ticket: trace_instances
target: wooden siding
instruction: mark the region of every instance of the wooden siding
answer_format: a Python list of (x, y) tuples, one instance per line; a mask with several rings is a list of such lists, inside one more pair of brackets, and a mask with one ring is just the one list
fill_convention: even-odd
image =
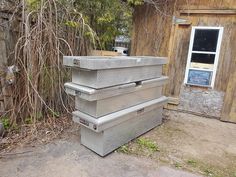
[[(226, 14), (222, 13), (218, 14), (212, 13), (179, 13), (186, 9), (191, 10), (202, 10), (206, 12), (205, 10), (209, 10), (212, 12), (216, 10), (227, 10), (227, 12), (234, 12), (236, 8), (236, 0), (211, 0), (207, 1), (203, 0), (179, 0), (177, 1), (171, 1), (166, 7), (161, 7), (159, 8), (166, 12), (168, 8), (168, 15), (163, 16), (159, 11), (149, 5), (145, 5), (138, 7), (136, 7), (134, 15), (134, 24), (131, 48), (131, 55), (145, 55), (168, 56), (169, 62), (166, 72), (170, 79), (169, 84), (164, 89), (167, 96), (178, 98), (183, 84), (186, 65), (191, 29), (192, 26), (222, 26), (224, 29), (217, 71), (215, 82), (214, 90), (221, 92), (225, 92), (224, 108), (223, 109), (222, 116), (226, 120), (231, 120), (236, 121), (231, 117), (235, 117), (236, 105), (235, 91), (236, 87), (235, 78), (235, 71), (236, 66), (232, 66), (233, 61), (236, 57), (236, 48), (235, 44), (236, 38), (236, 16), (234, 13)], [(172, 16), (186, 20), (189, 23), (177, 24), (172, 24)], [(206, 88), (198, 88), (203, 90)]]
[(235, 9), (236, 7), (236, 1), (234, 0), (177, 0), (178, 4), (177, 3), (178, 8), (191, 9)]
[[(230, 67), (231, 65), (232, 59), (236, 57), (236, 51), (234, 47), (234, 44), (236, 40), (235, 30), (236, 26), (236, 19), (229, 16), (223, 15), (193, 15), (189, 16), (183, 15), (178, 15), (180, 18), (187, 19), (191, 22), (192, 26), (223, 26), (224, 30), (222, 42), (221, 47), (219, 60), (215, 82), (214, 90), (221, 91), (225, 92), (229, 78), (229, 73), (224, 71), (230, 71)], [(191, 26), (174, 25), (172, 28), (174, 28), (174, 38), (169, 42), (173, 43), (171, 48), (168, 49), (170, 50), (169, 61), (168, 74), (170, 78), (170, 83), (166, 89), (166, 93), (171, 96), (175, 97), (179, 95), (181, 86), (183, 83), (185, 69), (186, 65), (190, 36)]]
[(182, 9), (184, 10), (180, 10), (180, 14), (213, 14), (220, 15), (218, 14), (230, 15), (234, 15), (236, 14), (236, 10), (227, 10), (215, 9), (217, 10), (211, 9), (199, 9), (201, 10), (195, 9)]
[(134, 24), (131, 43), (131, 55), (150, 55), (167, 56), (168, 54), (168, 50), (169, 42), (169, 38), (171, 29), (172, 17), (173, 7), (171, 7), (172, 0), (169, 0), (171, 1), (164, 6), (165, 7), (160, 7), (161, 13), (152, 6), (150, 5), (145, 5), (136, 7), (135, 9), (133, 21), (133, 26)]

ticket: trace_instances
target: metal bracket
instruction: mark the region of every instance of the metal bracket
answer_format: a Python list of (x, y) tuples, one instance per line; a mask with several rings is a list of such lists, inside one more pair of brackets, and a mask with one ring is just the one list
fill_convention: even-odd
[(173, 24), (184, 25), (191, 25), (191, 23), (188, 19), (180, 18), (179, 18), (175, 16), (173, 16), (172, 21)]

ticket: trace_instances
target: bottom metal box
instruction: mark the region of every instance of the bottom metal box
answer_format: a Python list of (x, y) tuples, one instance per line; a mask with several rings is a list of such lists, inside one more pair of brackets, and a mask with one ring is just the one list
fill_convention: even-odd
[(162, 108), (158, 108), (147, 113), (129, 120), (118, 125), (105, 130), (99, 133), (97, 133), (85, 127), (81, 126), (81, 144), (82, 144), (92, 150), (98, 154), (102, 156), (104, 156), (121, 146), (126, 143), (137, 137), (150, 130), (158, 125), (160, 125), (162, 121)]
[(97, 132), (85, 126), (81, 126), (81, 144), (82, 144), (95, 152), (100, 155), (104, 156), (126, 143), (148, 131), (157, 126), (161, 124), (162, 120), (162, 112), (164, 101), (167, 101), (162, 99), (162, 103), (158, 104), (150, 105), (148, 111), (137, 110), (135, 114), (131, 114), (130, 118), (120, 123), (109, 127)]

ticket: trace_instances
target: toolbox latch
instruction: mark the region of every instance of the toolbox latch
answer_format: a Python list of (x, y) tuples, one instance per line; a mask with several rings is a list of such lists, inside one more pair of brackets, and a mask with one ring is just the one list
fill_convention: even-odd
[(135, 82), (135, 87), (141, 87), (142, 85), (142, 81), (139, 81)]
[(80, 66), (80, 61), (76, 59), (74, 59), (73, 62), (74, 65), (79, 66)]

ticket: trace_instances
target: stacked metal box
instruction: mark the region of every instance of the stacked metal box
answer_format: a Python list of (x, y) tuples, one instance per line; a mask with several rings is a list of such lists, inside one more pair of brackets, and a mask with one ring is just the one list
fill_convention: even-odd
[(162, 66), (167, 62), (166, 58), (156, 57), (89, 57), (66, 56), (62, 59), (64, 65), (72, 68), (72, 82), (65, 84), (66, 92), (75, 96), (75, 103), (76, 111), (73, 112), (73, 120), (81, 125), (81, 143), (98, 154), (104, 156), (117, 148), (158, 125), (162, 122), (162, 113), (163, 105), (167, 102), (167, 98), (162, 95), (162, 86), (166, 83), (168, 78), (162, 75)]

